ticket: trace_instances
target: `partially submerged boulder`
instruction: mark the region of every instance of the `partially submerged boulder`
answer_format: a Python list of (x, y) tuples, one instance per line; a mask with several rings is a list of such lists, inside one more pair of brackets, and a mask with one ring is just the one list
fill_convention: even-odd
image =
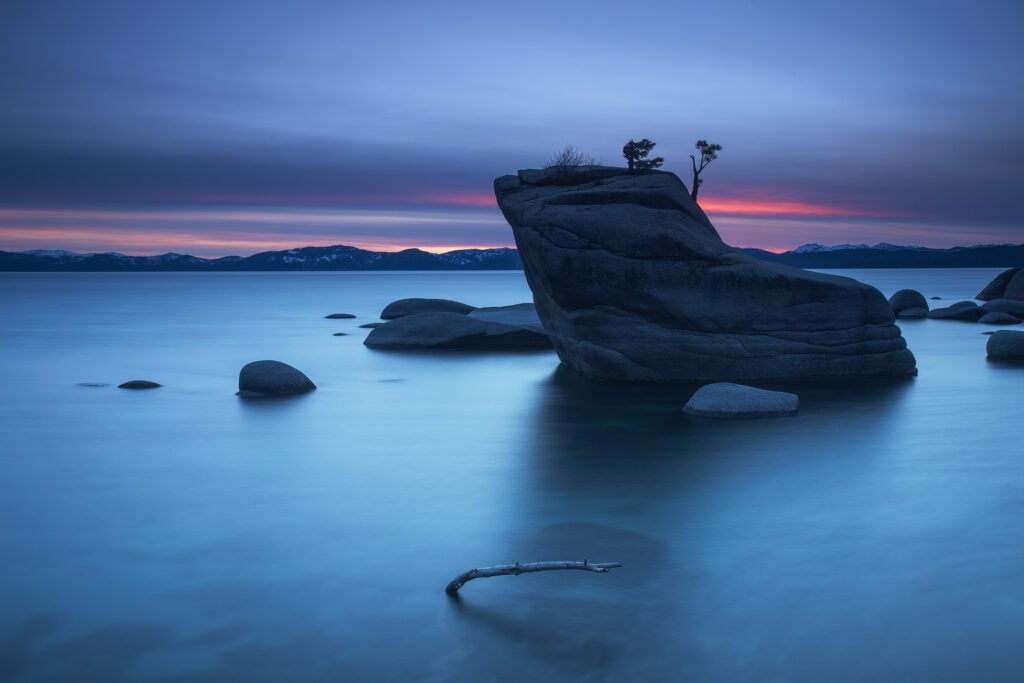
[(555, 174), (533, 170), (495, 180), (497, 201), (513, 230), (539, 316), (564, 364), (594, 379), (659, 382), (786, 379), (792, 381), (916, 375), (915, 360), (899, 331), (887, 300), (877, 289), (848, 278), (821, 274), (763, 261), (726, 245), (676, 175), (659, 171), (635, 173), (622, 169), (582, 170), (569, 185)]
[(928, 318), (942, 320), (953, 320), (971, 322), (976, 322), (987, 313), (985, 310), (978, 306), (953, 305), (949, 307), (933, 309), (927, 315)]
[(380, 316), (385, 321), (419, 313), (434, 312), (446, 312), (460, 314), (467, 314), (477, 309), (467, 304), (453, 300), (424, 298), (407, 298), (392, 302), (385, 307)]
[(544, 333), (543, 325), (536, 311), (534, 303), (522, 303), (512, 305), (499, 307), (487, 307), (479, 308), (469, 313), (469, 317), (490, 322), (497, 322), (529, 328)]
[(316, 386), (305, 374), (288, 364), (274, 360), (260, 360), (245, 365), (241, 370), (239, 376), (239, 388), (238, 395), (245, 398), (260, 398), (293, 396), (316, 390)]
[(401, 317), (372, 330), (363, 343), (370, 348), (403, 350), (418, 349), (505, 350), (526, 350), (551, 348), (551, 342), (544, 333), (528, 327), (476, 319), (463, 314), (442, 312), (438, 313), (423, 313)]
[[(928, 303), (924, 296), (918, 291), (911, 289), (902, 289), (893, 294), (889, 299), (889, 303), (896, 317), (912, 317), (899, 315), (909, 309), (924, 309), (926, 315), (929, 307)], [(913, 317), (923, 317), (915, 314)]]
[(897, 319), (919, 319), (926, 318), (929, 312), (927, 308), (918, 308), (905, 308), (895, 315)]
[(1008, 313), (1017, 317), (1024, 317), (1024, 301), (1009, 299), (995, 299), (987, 302), (981, 306), (986, 312), (1003, 312)]
[(1020, 319), (1008, 313), (1002, 312), (990, 312), (981, 317), (978, 321), (979, 323), (993, 325), (1016, 325), (1021, 323)]
[(126, 389), (139, 390), (159, 388), (163, 385), (147, 380), (130, 380), (118, 385), (118, 388)]
[(793, 416), (797, 414), (799, 406), (798, 395), (786, 392), (770, 391), (733, 383), (715, 383), (700, 387), (682, 409), (689, 414), (703, 417), (724, 418), (747, 418)]
[(985, 301), (1003, 298), (1007, 299), (1024, 300), (1024, 268), (1019, 267), (1006, 270), (995, 277), (975, 298)]
[(336, 313), (325, 316), (325, 319), (353, 319), (357, 317), (353, 314), (345, 313)]
[(988, 358), (995, 360), (1014, 361), (1024, 361), (1024, 332), (1018, 331), (1001, 330), (993, 333), (987, 342), (986, 349)]

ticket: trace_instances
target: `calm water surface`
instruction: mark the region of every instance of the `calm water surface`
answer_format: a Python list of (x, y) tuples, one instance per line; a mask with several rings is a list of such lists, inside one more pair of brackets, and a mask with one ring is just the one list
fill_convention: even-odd
[[(981, 325), (929, 320), (900, 323), (921, 369), (915, 381), (798, 388), (802, 410), (797, 418), (738, 422), (701, 421), (678, 413), (693, 389), (600, 387), (563, 377), (552, 352), (521, 354), (390, 353), (367, 350), (359, 324), (374, 320), (386, 302), (408, 296), (447, 297), (486, 307), (530, 300), (522, 273), (0, 274), (0, 680), (99, 682), (291, 681), (1019, 681), (1024, 671), (1024, 368), (987, 363)], [(844, 270), (889, 294), (906, 286), (950, 302), (973, 297), (999, 270)], [(266, 357), (288, 362), (305, 371), (321, 388), (306, 397), (277, 402), (245, 402), (234, 396), (241, 365)], [(583, 557), (626, 565), (606, 575), (560, 572), (473, 581), (455, 602), (443, 594), (444, 583), (470, 566)], [(166, 386), (146, 393), (116, 389), (128, 379), (151, 379)], [(355, 313), (356, 320), (324, 320), (334, 312)]]

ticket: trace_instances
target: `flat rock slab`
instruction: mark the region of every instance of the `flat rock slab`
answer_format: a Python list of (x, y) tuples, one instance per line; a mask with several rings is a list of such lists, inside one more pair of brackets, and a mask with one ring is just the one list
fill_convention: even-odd
[(929, 312), (927, 308), (905, 308), (895, 315), (897, 319), (922, 319), (927, 317)]
[(927, 315), (928, 319), (947, 320), (953, 320), (969, 322), (976, 322), (987, 313), (985, 310), (977, 306), (950, 306), (952, 307), (939, 308), (931, 310)]
[(357, 317), (352, 314), (346, 313), (336, 313), (325, 316), (325, 319), (353, 319)]
[(162, 385), (158, 383), (146, 380), (133, 380), (122, 383), (117, 387), (124, 389), (131, 389), (135, 390), (160, 388)]
[(293, 396), (306, 393), (315, 390), (316, 386), (305, 374), (288, 364), (274, 360), (260, 360), (245, 365), (241, 370), (239, 376), (239, 388), (238, 395), (244, 398), (263, 398)]
[(485, 307), (476, 309), (468, 314), (469, 317), (489, 322), (495, 322), (526, 327), (544, 333), (544, 328), (533, 303), (522, 303), (499, 307)]
[(993, 333), (989, 338), (986, 345), (987, 356), (991, 359), (1009, 361), (1024, 361), (1024, 332), (1018, 331), (1001, 330)]
[(435, 312), (445, 312), (465, 315), (477, 309), (467, 304), (453, 300), (424, 298), (408, 298), (395, 301), (387, 305), (380, 316), (384, 320), (391, 320), (420, 313)]
[(702, 417), (721, 418), (753, 418), (795, 416), (799, 407), (799, 398), (796, 394), (765, 390), (734, 383), (715, 383), (699, 388), (682, 410), (688, 414)]
[(360, 325), (359, 324), (359, 328), (366, 329), (373, 329), (381, 326), (387, 323), (383, 322), (373, 322)]
[(547, 335), (527, 327), (475, 319), (463, 314), (442, 312), (437, 313), (423, 313), (401, 317), (372, 330), (363, 343), (370, 348), (399, 350), (424, 349), (502, 350), (529, 350), (551, 348)]
[(1016, 325), (1021, 323), (1020, 319), (1008, 313), (1002, 312), (992, 312), (984, 315), (978, 321), (979, 323), (993, 325)]

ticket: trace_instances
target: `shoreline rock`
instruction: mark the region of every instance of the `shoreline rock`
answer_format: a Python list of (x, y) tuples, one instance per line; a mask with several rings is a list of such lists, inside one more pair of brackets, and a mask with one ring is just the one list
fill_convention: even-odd
[(585, 376), (600, 380), (652, 382), (703, 382), (769, 380), (804, 381), (873, 377), (902, 377), (916, 375), (916, 362), (897, 326), (889, 303), (875, 288), (845, 277), (820, 274), (762, 261), (725, 244), (677, 176), (661, 171), (633, 173), (621, 168), (584, 169), (570, 185), (547, 171), (529, 170), (495, 179), (494, 187), (499, 206), (512, 228), (538, 314), (562, 362)]

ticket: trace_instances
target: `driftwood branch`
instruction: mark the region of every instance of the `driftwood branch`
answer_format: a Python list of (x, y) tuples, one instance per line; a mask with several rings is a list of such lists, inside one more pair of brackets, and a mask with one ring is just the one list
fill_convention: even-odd
[(607, 572), (611, 569), (621, 567), (621, 563), (592, 563), (585, 559), (581, 561), (555, 561), (498, 565), (489, 567), (471, 569), (455, 577), (445, 588), (446, 593), (453, 596), (464, 584), (473, 579), (507, 575), (516, 575), (535, 572), (553, 570), (580, 570), (601, 573)]

